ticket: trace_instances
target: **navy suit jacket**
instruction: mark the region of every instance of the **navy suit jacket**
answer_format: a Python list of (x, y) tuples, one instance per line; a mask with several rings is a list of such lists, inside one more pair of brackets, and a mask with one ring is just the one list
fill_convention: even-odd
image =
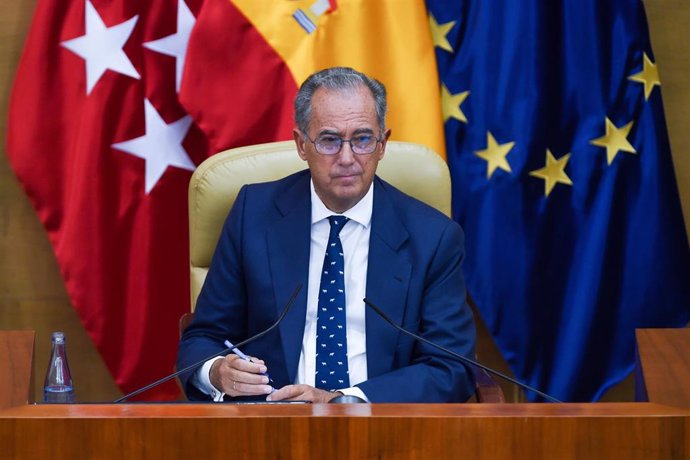
[[(181, 338), (177, 365), (180, 369), (221, 350), (225, 339), (237, 343), (267, 328), (274, 323), (298, 284), (304, 286), (292, 307), (277, 329), (243, 348), (244, 353), (264, 359), (275, 388), (294, 383), (302, 344), (306, 311), (311, 219), (310, 173), (306, 170), (274, 182), (243, 186), (225, 223), (195, 310), (195, 319)], [(465, 301), (465, 286), (461, 268), (464, 255), (464, 235), (459, 225), (431, 207), (404, 194), (376, 176), (375, 183), (366, 290), (367, 297), (403, 327), (467, 357), (474, 356), (475, 330), (473, 316)], [(365, 315), (368, 380), (357, 385), (372, 402), (464, 402), (474, 393), (474, 382), (471, 372), (456, 360), (433, 348), (417, 342), (398, 331), (367, 307)], [(210, 399), (189, 382), (190, 372), (179, 377), (189, 399)]]

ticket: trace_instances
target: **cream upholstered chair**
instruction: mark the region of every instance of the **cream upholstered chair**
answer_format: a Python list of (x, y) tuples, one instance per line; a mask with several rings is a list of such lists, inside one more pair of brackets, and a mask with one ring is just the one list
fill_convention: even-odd
[[(308, 164), (299, 158), (293, 141), (284, 141), (231, 149), (217, 154), (204, 161), (193, 174), (189, 186), (189, 208), (191, 291), (191, 310), (194, 311), (197, 298), (206, 276), (224, 221), (243, 184), (272, 181), (306, 168)], [(451, 185), (449, 172), (446, 163), (433, 151), (421, 145), (403, 142), (389, 141), (386, 148), (386, 155), (378, 165), (377, 174), (382, 178), (406, 193), (436, 208), (449, 216), (451, 212)], [(501, 389), (486, 375), (477, 375), (478, 388), (488, 385), (485, 392), (478, 391), (477, 400), (500, 401), (488, 393)], [(181, 331), (191, 321), (191, 315), (186, 315), (181, 322)]]

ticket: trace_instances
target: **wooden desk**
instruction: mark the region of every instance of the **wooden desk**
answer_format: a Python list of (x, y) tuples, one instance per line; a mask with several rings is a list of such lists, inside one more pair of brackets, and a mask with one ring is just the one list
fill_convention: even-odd
[[(186, 458), (314, 459), (409, 458), (429, 459), (458, 458), (485, 459), (557, 458), (616, 459), (690, 458), (690, 409), (673, 407), (652, 403), (546, 404), (452, 404), (250, 405), (166, 403), (162, 404), (97, 404), (45, 405), (27, 404), (27, 377), (0, 379), (3, 385), (25, 385), (23, 389), (0, 388), (15, 395), (12, 403), (0, 409), (0, 458)], [(18, 349), (28, 351), (34, 337), (22, 334), (10, 337), (0, 331), (0, 372), (6, 372), (9, 365), (30, 370), (30, 364), (14, 358), (9, 361), (3, 353)], [(24, 346), (11, 342), (23, 340)]]
[(637, 349), (636, 358), (636, 393), (642, 401), (652, 401), (662, 404), (690, 409), (690, 328), (678, 329), (636, 329)]
[(221, 458), (350, 459), (373, 458), (409, 458), (432, 459), (457, 458), (484, 459), (596, 458), (611, 459), (690, 458), (690, 411), (649, 403), (604, 403), (600, 404), (430, 404), (290, 405), (159, 404), (21, 406), (0, 412), (0, 453), (8, 458)]
[(34, 383), (33, 366), (35, 331), (0, 331), (0, 409), (34, 402)]

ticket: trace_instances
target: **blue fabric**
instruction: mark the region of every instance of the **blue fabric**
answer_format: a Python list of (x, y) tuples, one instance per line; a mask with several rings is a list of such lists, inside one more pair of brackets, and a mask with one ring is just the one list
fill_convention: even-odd
[(349, 377), (347, 351), (346, 318), (346, 299), (344, 277), (344, 259), (343, 248), (339, 235), (341, 231), (349, 219), (344, 216), (329, 216), (330, 229), (323, 266), (318, 301), (316, 346), (315, 387), (331, 391), (349, 387)]
[[(265, 360), (276, 389), (295, 382), (305, 327), (311, 227), (310, 172), (305, 170), (275, 182), (247, 185), (241, 189), (222, 230), (210, 268), (197, 302), (194, 320), (181, 337), (177, 365), (180, 369), (223, 349), (224, 339), (237, 343), (265, 329), (275, 321), (299, 283), (303, 288), (278, 328), (242, 348), (245, 353)], [(367, 276), (366, 296), (399, 325), (469, 358), (474, 356), (475, 331), (472, 313), (464, 301), (466, 292), (462, 270), (464, 255), (464, 236), (460, 226), (436, 210), (406, 195), (382, 180), (375, 178)], [(441, 352), (403, 335), (368, 308), (365, 314), (367, 362), (367, 380), (357, 385), (371, 402), (464, 402), (474, 393), (474, 379), (465, 366)], [(210, 400), (190, 384), (191, 371), (179, 377), (189, 399)]]
[[(453, 181), (453, 213), (466, 232), (466, 276), (469, 290), (497, 344), (518, 378), (564, 401), (596, 401), (606, 389), (623, 379), (634, 367), (634, 328), (685, 326), (690, 316), (690, 256), (670, 154), (659, 85), (645, 98), (644, 85), (628, 78), (643, 70), (643, 52), (654, 62), (642, 2), (635, 0), (461, 0), (457, 1), (427, 0), (428, 9), (439, 25), (455, 21), (447, 36), (452, 52), (436, 47), (439, 77), (450, 93), (471, 92), (460, 106), (468, 123), (452, 117), (445, 122), (448, 161)], [(606, 117), (618, 128), (634, 122), (627, 138), (637, 153), (618, 151), (609, 165), (606, 149), (591, 142), (604, 136)], [(572, 184), (557, 183), (546, 197), (544, 180), (532, 174), (545, 166), (547, 148), (556, 160), (571, 154), (564, 169)], [(488, 177), (487, 161), (474, 153), (486, 149), (488, 131), (499, 144), (516, 143), (506, 156), (511, 172), (499, 167)]]

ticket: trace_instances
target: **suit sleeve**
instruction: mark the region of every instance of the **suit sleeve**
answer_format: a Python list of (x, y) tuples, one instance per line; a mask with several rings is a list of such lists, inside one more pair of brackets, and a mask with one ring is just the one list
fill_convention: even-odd
[[(225, 340), (236, 341), (238, 337), (244, 337), (247, 333), (242, 329), (246, 322), (246, 291), (241, 269), (242, 253), (242, 226), (246, 197), (246, 187), (242, 187), (225, 222), (205, 281), (196, 305), (194, 320), (181, 337), (178, 351), (177, 368), (181, 369), (223, 350)], [(202, 393), (191, 383), (193, 371), (180, 375), (180, 381), (185, 392), (190, 400), (210, 400), (210, 396)]]

